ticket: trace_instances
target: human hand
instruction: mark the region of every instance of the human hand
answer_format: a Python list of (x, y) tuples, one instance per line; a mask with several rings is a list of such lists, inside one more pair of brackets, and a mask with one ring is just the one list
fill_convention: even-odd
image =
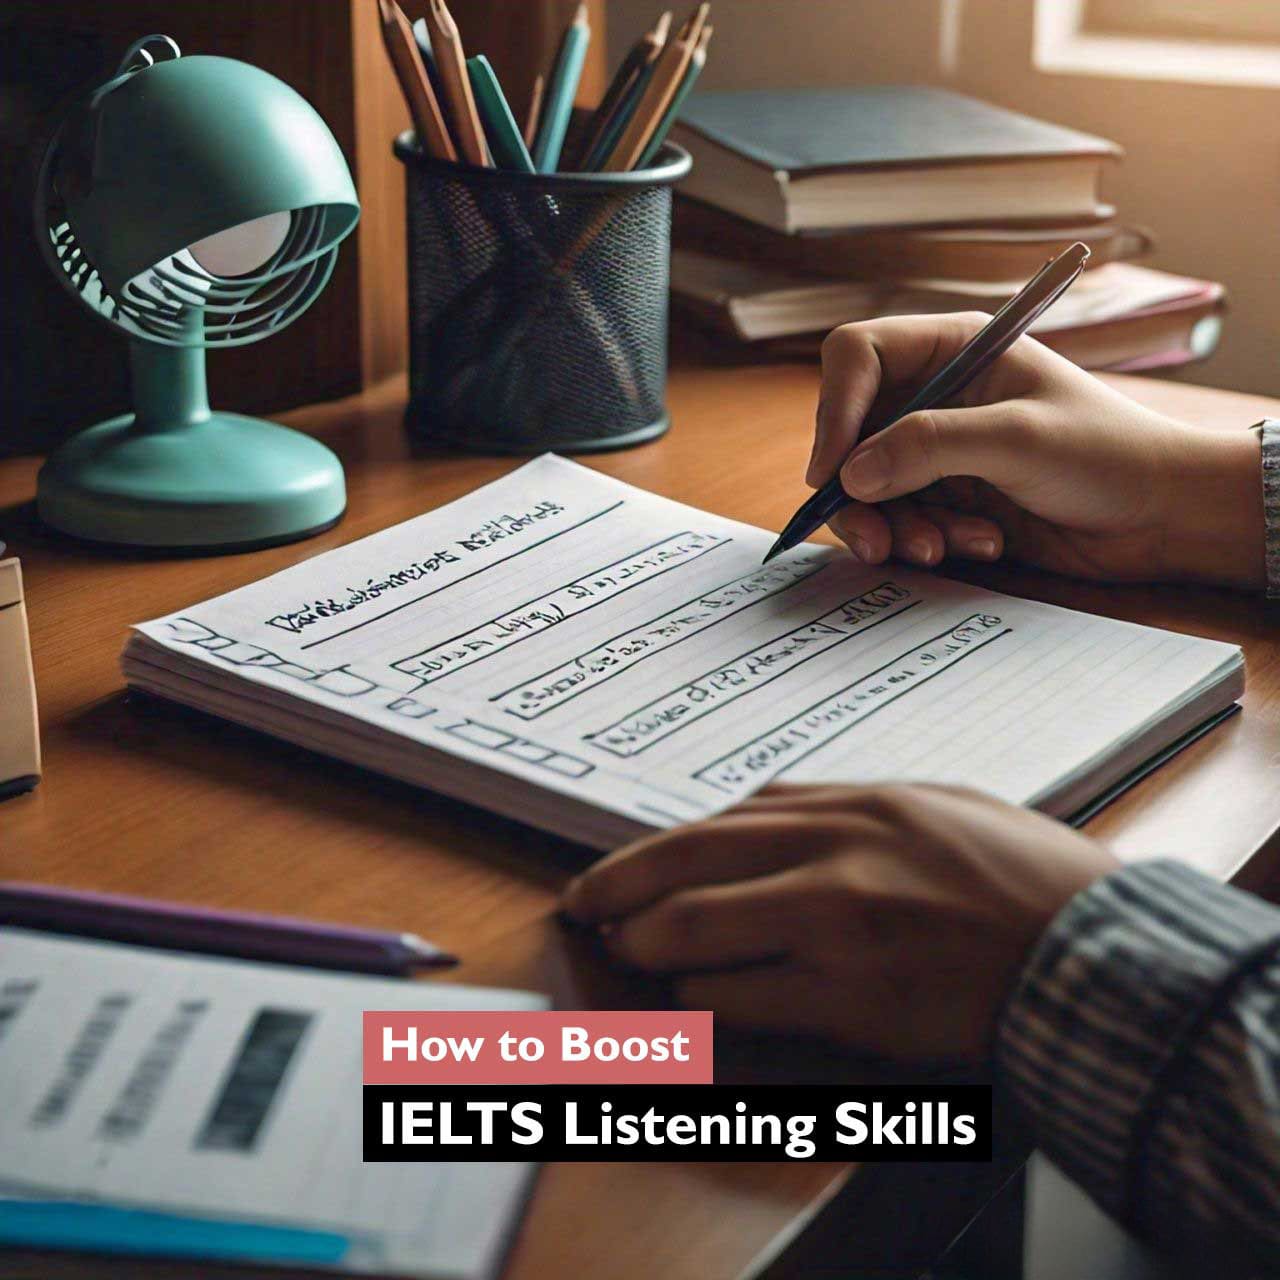
[(1104, 580), (1199, 580), (1253, 588), (1265, 582), (1260, 446), (1253, 433), (1192, 427), (1146, 409), (1030, 338), (1023, 337), (966, 388), (955, 406), (915, 413), (877, 432), (875, 428), (961, 349), (988, 319), (980, 314), (892, 317), (842, 326), (823, 345), (823, 379), (814, 448), (806, 479), (815, 489), (839, 471), (844, 489), (855, 499), (832, 520), (831, 527), (859, 558), (875, 565), (890, 555), (928, 567), (949, 555), (989, 561), (1004, 555), (1074, 576)]
[(973, 792), (929, 786), (772, 786), (720, 816), (641, 840), (597, 863), (568, 887), (563, 908), (576, 921), (601, 926), (605, 944), (620, 961), (642, 970), (677, 975), (676, 996), (687, 1007), (712, 1009), (723, 1022), (752, 1028), (816, 1033), (852, 1047), (902, 1059), (982, 1060), (990, 1053), (998, 1014), (1038, 937), (1068, 899), (1118, 864), (1101, 846), (1053, 820)]

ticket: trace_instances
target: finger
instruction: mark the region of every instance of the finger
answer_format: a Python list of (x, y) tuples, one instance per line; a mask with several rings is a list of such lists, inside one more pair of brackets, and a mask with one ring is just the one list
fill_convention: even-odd
[(842, 326), (831, 333), (822, 346), (822, 392), (818, 411), (814, 445), (805, 481), (815, 489), (831, 478), (858, 441), (865, 420), (882, 389), (910, 383), (922, 384), (973, 337), (989, 317), (969, 313), (956, 315), (893, 317)]
[(1003, 552), (1004, 538), (1003, 531), (995, 521), (982, 517), (959, 513), (937, 505), (921, 504), (920, 509), (942, 533), (948, 555), (987, 561), (997, 560)]
[(889, 556), (892, 546), (892, 535), (888, 521), (876, 507), (852, 501), (837, 512), (828, 522), (830, 528), (858, 559), (867, 564), (880, 564)]
[(976, 476), (1009, 493), (1034, 480), (1038, 463), (1029, 436), (1026, 404), (1007, 400), (996, 405), (923, 411), (906, 416), (862, 444), (841, 467), (841, 481), (847, 493), (866, 502), (882, 502), (919, 491), (949, 476)]
[(562, 906), (569, 915), (585, 924), (624, 917), (677, 890), (749, 879), (788, 867), (810, 855), (813, 842), (787, 839), (792, 833), (787, 823), (774, 815), (731, 812), (714, 819), (661, 832), (614, 853), (578, 877), (566, 890)]
[(829, 1026), (833, 1008), (844, 1006), (845, 1001), (833, 1002), (819, 975), (791, 963), (781, 962), (727, 973), (695, 975), (683, 978), (675, 985), (674, 993), (678, 1004), (691, 1009), (711, 1009), (718, 1023), (751, 1030), (823, 1033), (833, 1029)]
[(626, 964), (650, 972), (674, 972), (722, 968), (787, 956), (798, 934), (806, 931), (806, 909), (815, 890), (791, 872), (761, 878), (679, 891), (626, 918), (607, 934), (605, 941), (611, 952)]
[(887, 503), (884, 508), (892, 534), (894, 555), (899, 559), (925, 567), (936, 565), (945, 554), (945, 541), (942, 533), (935, 524), (926, 517), (915, 503), (904, 501)]

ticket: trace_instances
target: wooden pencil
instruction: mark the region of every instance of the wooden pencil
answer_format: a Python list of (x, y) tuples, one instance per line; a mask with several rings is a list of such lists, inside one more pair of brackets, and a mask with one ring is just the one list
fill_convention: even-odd
[(434, 158), (457, 162), (457, 154), (407, 19), (395, 0), (378, 0), (382, 34), (387, 54), (409, 108), (420, 146)]
[(489, 167), (488, 150), (473, 95), (463, 49), (456, 24), (443, 0), (430, 0), (425, 18), (442, 89), (447, 99), (447, 110), (459, 152), (467, 162), (480, 167)]
[(649, 82), (631, 118), (614, 148), (602, 165), (603, 172), (623, 172), (631, 170), (641, 158), (652, 136), (661, 123), (686, 74), (710, 10), (710, 3), (702, 3), (687, 20), (676, 37), (667, 44), (654, 66)]
[(534, 81), (528, 106), (523, 131), (523, 137), (527, 147), (532, 147), (536, 136), (540, 118), (541, 110), (544, 99), (546, 82), (544, 74), (538, 74)]
[(676, 120), (683, 105), (691, 93), (705, 65), (708, 46), (714, 29), (709, 22), (703, 29), (688, 66), (686, 73), (656, 129), (651, 135), (636, 167), (647, 168), (660, 150)]
[(659, 19), (654, 27), (633, 44), (626, 54), (584, 131), (584, 141), (578, 152), (578, 168), (591, 155), (613, 124), (619, 110), (627, 99), (629, 90), (645, 72), (647, 67), (660, 55), (667, 39), (672, 19), (671, 11), (666, 11)]

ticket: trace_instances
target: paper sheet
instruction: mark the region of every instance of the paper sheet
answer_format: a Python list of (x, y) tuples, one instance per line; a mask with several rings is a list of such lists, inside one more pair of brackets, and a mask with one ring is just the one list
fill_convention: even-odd
[(142, 1207), (187, 1215), (290, 1225), (345, 1235), (353, 1241), (345, 1268), (459, 1276), (484, 1273), (521, 1201), (531, 1166), (514, 1164), (362, 1163), (362, 1011), (366, 1009), (527, 1009), (547, 1006), (541, 996), (453, 985), (350, 977), (65, 938), (5, 926), (0, 934), (0, 1193)]
[[(772, 534), (652, 495), (548, 455), (443, 508), (139, 629), (224, 700), (231, 672), (279, 705), (299, 699), (314, 712), (317, 746), (371, 727), (495, 770), (656, 827), (713, 813), (772, 781), (919, 779), (980, 787), (1012, 802), (1034, 803), (1239, 658), (1233, 647), (1001, 596), (893, 565), (869, 568), (830, 548), (805, 545), (762, 567)], [(129, 678), (148, 670), (146, 654), (130, 649)]]

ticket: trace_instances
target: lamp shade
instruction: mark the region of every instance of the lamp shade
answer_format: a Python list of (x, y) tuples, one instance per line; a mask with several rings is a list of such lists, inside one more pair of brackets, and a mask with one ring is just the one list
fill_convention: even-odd
[[(345, 159), (326, 124), (304, 98), (280, 80), (249, 64), (215, 56), (191, 56), (158, 63), (139, 74), (120, 76), (90, 98), (67, 123), (54, 179), (78, 241), (110, 294), (120, 294), (129, 281), (196, 242), (267, 215), (311, 209), (319, 225), (304, 257), (292, 256), (283, 271), (327, 252), (352, 229), (359, 216), (358, 200)], [(260, 274), (271, 276), (270, 261)]]

